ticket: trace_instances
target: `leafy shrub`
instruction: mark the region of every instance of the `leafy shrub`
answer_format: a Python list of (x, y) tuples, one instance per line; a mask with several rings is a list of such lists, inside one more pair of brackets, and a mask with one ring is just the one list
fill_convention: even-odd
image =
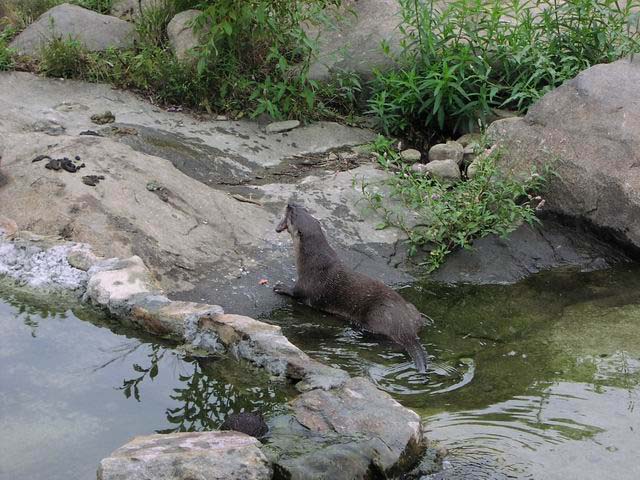
[(41, 49), (39, 70), (46, 75), (55, 77), (70, 78), (79, 76), (84, 70), (87, 63), (87, 59), (86, 54), (79, 41), (71, 39), (55, 38)]
[(403, 15), (403, 49), (398, 62), (404, 66), (401, 70), (378, 73), (374, 85), (374, 94), (369, 103), (369, 111), (377, 117), (380, 127), (386, 134), (404, 134), (418, 139), (428, 133), (437, 135), (456, 133), (484, 123), (492, 108), (505, 108), (525, 111), (536, 99), (593, 64), (610, 62), (639, 51), (637, 16), (631, 15), (640, 5), (636, 0), (620, 3), (615, 0), (539, 0), (535, 1), (519, 0), (454, 0), (440, 7), (433, 1), (401, 0)]
[(412, 221), (408, 221), (405, 210), (398, 211), (388, 207), (384, 196), (366, 183), (362, 185), (363, 194), (373, 208), (383, 216), (384, 222), (377, 228), (398, 227), (407, 235), (410, 256), (426, 249), (429, 253), (423, 264), (430, 271), (437, 269), (448, 254), (459, 248), (471, 248), (473, 240), (494, 234), (505, 237), (523, 223), (534, 224), (537, 220), (535, 211), (544, 204), (539, 195), (551, 171), (540, 174), (533, 170), (527, 179), (518, 179), (500, 175), (496, 166), (502, 152), (489, 150), (480, 155), (476, 161), (478, 168), (473, 178), (450, 185), (442, 183), (432, 178), (412, 172), (408, 165), (402, 163), (392, 147), (391, 141), (381, 136), (374, 142), (380, 164), (393, 174), (386, 184), (391, 190), (391, 197), (400, 199), (402, 203), (411, 213)]
[(7, 28), (7, 29), (0, 31), (0, 71), (4, 71), (9, 70), (13, 67), (14, 63), (13, 58), (13, 52), (8, 48), (9, 40), (13, 35), (13, 31)]
[(324, 8), (339, 5), (341, 0), (309, 0), (292, 2), (288, 0), (249, 0), (241, 2), (234, 0), (207, 0), (203, 13), (197, 20), (196, 25), (202, 34), (203, 43), (198, 50), (198, 73), (214, 76), (219, 87), (216, 102), (224, 109), (249, 109), (254, 116), (265, 112), (275, 118), (312, 116), (314, 110), (323, 106), (318, 104), (317, 94), (320, 86), (307, 76), (315, 45), (305, 31), (303, 25), (322, 21)]

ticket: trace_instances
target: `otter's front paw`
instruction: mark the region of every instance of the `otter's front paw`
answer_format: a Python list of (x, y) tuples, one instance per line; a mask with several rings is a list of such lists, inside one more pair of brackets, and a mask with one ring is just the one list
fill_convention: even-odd
[(273, 288), (273, 291), (278, 294), (282, 295), (293, 296), (293, 294), (292, 289), (288, 287), (281, 283), (277, 283)]

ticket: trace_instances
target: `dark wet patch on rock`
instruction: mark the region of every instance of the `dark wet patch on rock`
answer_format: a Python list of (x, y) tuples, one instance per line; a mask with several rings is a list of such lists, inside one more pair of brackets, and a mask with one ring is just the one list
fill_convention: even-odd
[(206, 145), (199, 139), (148, 127), (124, 124), (117, 124), (99, 131), (104, 135), (126, 144), (135, 150), (147, 154), (167, 159), (179, 170), (190, 177), (207, 185), (215, 185), (221, 183), (234, 183), (239, 181), (252, 179), (251, 169), (252, 165), (242, 156), (223, 152), (217, 148)]

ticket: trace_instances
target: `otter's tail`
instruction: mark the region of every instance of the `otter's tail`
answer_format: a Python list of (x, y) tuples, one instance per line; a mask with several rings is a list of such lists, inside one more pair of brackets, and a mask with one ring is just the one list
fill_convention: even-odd
[(412, 358), (419, 373), (426, 373), (428, 363), (427, 354), (425, 350), (417, 337), (416, 337), (409, 340), (401, 343), (402, 344), (410, 356)]

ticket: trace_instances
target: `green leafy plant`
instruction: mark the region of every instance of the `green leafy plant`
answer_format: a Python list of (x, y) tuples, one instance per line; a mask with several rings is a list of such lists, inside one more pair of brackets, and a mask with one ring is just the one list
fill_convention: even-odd
[(14, 65), (13, 55), (13, 51), (8, 48), (9, 40), (13, 35), (13, 31), (8, 28), (0, 32), (0, 71), (4, 71), (12, 69)]
[(633, 15), (640, 5), (636, 0), (620, 3), (615, 0), (539, 0), (535, 1), (519, 0), (454, 0), (444, 4), (433, 1), (401, 0), (403, 16), (402, 30), (404, 37), (402, 52), (397, 59), (402, 69), (377, 73), (373, 86), (374, 93), (369, 103), (369, 112), (376, 116), (381, 130), (387, 134), (400, 134), (419, 139), (458, 133), (485, 124), (493, 108), (504, 108), (524, 111), (541, 96), (591, 65), (613, 61), (639, 51), (638, 17)]
[(302, 26), (306, 24), (316, 24), (322, 21), (325, 8), (340, 5), (340, 0), (309, 0), (303, 1), (275, 0), (251, 0), (243, 2), (232, 0), (209, 0), (195, 25), (201, 33), (202, 44), (197, 50), (197, 69), (199, 74), (216, 76), (218, 87), (218, 103), (223, 107), (234, 109), (248, 109), (254, 116), (265, 113), (275, 118), (294, 117), (303, 118), (313, 116), (316, 109), (322, 107), (318, 101), (319, 83), (309, 78), (308, 72), (315, 46), (313, 41)]
[(68, 78), (78, 76), (85, 68), (87, 64), (87, 59), (86, 54), (80, 43), (76, 40), (72, 39), (55, 38), (41, 49), (39, 69), (43, 73), (49, 76)]
[(536, 209), (545, 204), (539, 195), (551, 170), (540, 173), (533, 170), (527, 178), (520, 179), (500, 174), (497, 166), (502, 153), (497, 150), (488, 150), (479, 155), (476, 161), (477, 169), (474, 177), (451, 185), (412, 171), (409, 166), (403, 163), (392, 147), (392, 142), (379, 136), (374, 145), (380, 164), (394, 174), (384, 185), (390, 189), (391, 197), (399, 199), (406, 210), (393, 209), (388, 206), (385, 195), (376, 190), (372, 184), (362, 183), (362, 191), (365, 198), (373, 209), (382, 215), (383, 221), (378, 228), (397, 227), (406, 234), (409, 245), (409, 255), (415, 255), (421, 251), (428, 251), (424, 264), (430, 272), (437, 269), (443, 262), (447, 255), (459, 248), (471, 248), (474, 240), (493, 234), (505, 237), (523, 223), (533, 224), (537, 222)]

